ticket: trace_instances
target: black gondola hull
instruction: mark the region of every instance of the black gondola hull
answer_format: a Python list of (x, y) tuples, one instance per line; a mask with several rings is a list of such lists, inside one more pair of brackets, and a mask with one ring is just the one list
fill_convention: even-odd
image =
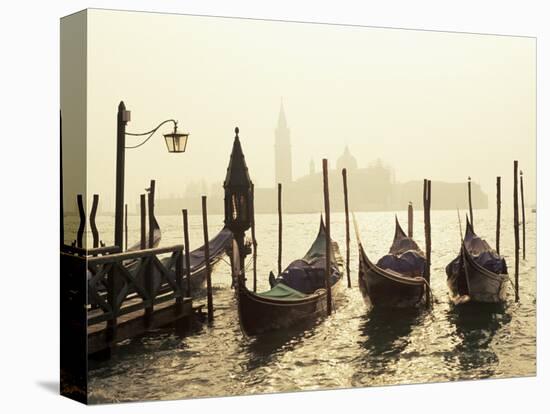
[[(406, 276), (393, 275), (371, 263), (363, 257), (360, 262), (359, 278), (358, 284), (365, 303), (369, 307), (373, 306), (376, 307), (407, 308), (419, 306), (424, 302), (425, 296), (425, 284), (423, 280), (410, 278), (408, 281)], [(364, 251), (359, 253), (364, 255)]]
[[(464, 267), (462, 274), (447, 279), (447, 283), (450, 293), (451, 301), (456, 305), (460, 305), (473, 302), (482, 303), (500, 303), (506, 301), (508, 275), (504, 274), (496, 274), (485, 269), (476, 263), (469, 253), (465, 250), (463, 263)], [(459, 288), (460, 278), (465, 278), (466, 290)]]
[[(467, 241), (477, 237), (469, 220), (467, 218), (466, 228), (466, 232), (458, 259), (458, 265), (454, 266), (452, 261), (447, 267), (447, 283), (449, 290), (450, 298), (453, 304), (458, 305), (463, 305), (469, 303), (501, 303), (506, 300), (507, 292), (507, 283), (509, 280), (508, 274), (504, 273), (501, 274), (495, 273), (478, 264), (468, 249)], [(484, 240), (484, 251), (490, 251), (490, 247)]]
[[(239, 321), (242, 332), (247, 336), (253, 336), (269, 332), (307, 324), (327, 315), (327, 290), (323, 288), (315, 291), (300, 298), (288, 299), (290, 298), (272, 297), (252, 292), (247, 288), (242, 276), (237, 244), (233, 242), (233, 258), (232, 262), (234, 279), (236, 283), (236, 293)], [(331, 307), (334, 309), (342, 278), (341, 265), (342, 261), (337, 243), (331, 241), (331, 250), (332, 273), (329, 279), (333, 281), (330, 289), (331, 297)], [(321, 219), (319, 231), (315, 240), (303, 259), (303, 266), (309, 266), (321, 258), (325, 257), (325, 228)]]
[[(253, 336), (276, 330), (285, 329), (300, 324), (314, 321), (327, 315), (327, 295), (324, 289), (301, 300), (276, 300), (267, 298), (257, 295), (250, 291), (245, 287), (239, 287), (237, 295), (239, 317), (241, 329), (246, 336)], [(332, 286), (332, 307), (335, 307), (335, 297), (341, 284), (339, 280), (336, 284)]]

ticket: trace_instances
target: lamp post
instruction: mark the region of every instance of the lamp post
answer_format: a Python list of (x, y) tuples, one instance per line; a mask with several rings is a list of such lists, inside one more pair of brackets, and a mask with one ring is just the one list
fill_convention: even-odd
[(252, 219), (252, 183), (250, 179), (245, 159), (239, 139), (239, 128), (236, 126), (234, 142), (225, 180), (223, 185), (225, 194), (224, 199), (225, 220), (224, 221), (225, 225), (232, 231), (239, 250), (240, 262), (240, 268), (244, 278), (244, 261), (246, 254), (244, 242), (244, 233), (251, 227)]
[[(189, 134), (178, 132), (177, 127), (177, 121), (170, 119), (162, 122), (151, 130), (143, 133), (132, 133), (126, 132), (126, 125), (131, 119), (131, 113), (127, 110), (123, 101), (121, 101), (118, 107), (117, 122), (117, 146), (116, 169), (115, 219), (114, 244), (122, 249), (123, 237), (123, 222), (124, 200), (125, 162), (125, 150), (137, 148), (145, 144), (158, 130), (162, 126), (167, 123), (173, 123), (173, 132), (164, 135), (165, 140), (168, 152), (173, 153), (181, 153), (185, 151)], [(147, 136), (144, 141), (136, 145), (130, 146), (126, 146), (126, 135), (131, 136)]]

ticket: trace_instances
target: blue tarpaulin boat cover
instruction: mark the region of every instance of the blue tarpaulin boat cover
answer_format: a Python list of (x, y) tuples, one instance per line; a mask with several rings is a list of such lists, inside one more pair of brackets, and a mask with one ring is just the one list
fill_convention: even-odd
[[(476, 263), (486, 269), (497, 274), (508, 274), (506, 260), (494, 251), (485, 240), (476, 235), (469, 226), (464, 241), (464, 245)], [(459, 256), (446, 266), (446, 272), (448, 276), (456, 273), (460, 271), (461, 263), (460, 264), (461, 256)]]
[[(307, 294), (312, 293), (316, 290), (325, 287), (325, 266), (326, 262), (324, 256), (308, 262), (302, 259), (295, 260), (286, 268), (276, 280), (296, 290)], [(331, 275), (329, 279), (331, 285), (335, 284), (340, 275), (338, 267), (334, 264), (331, 265)]]
[(411, 276), (423, 276), (426, 263), (425, 257), (417, 251), (409, 250), (399, 255), (388, 254), (379, 259), (377, 266), (383, 269), (390, 269), (404, 275)]

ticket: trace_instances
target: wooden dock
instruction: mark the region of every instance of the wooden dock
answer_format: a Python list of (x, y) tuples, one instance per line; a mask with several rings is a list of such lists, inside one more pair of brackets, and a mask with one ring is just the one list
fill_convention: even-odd
[(87, 355), (112, 348), (117, 342), (144, 334), (148, 331), (176, 323), (187, 324), (194, 313), (199, 308), (194, 308), (192, 298), (185, 295), (186, 291), (183, 286), (183, 245), (123, 252), (116, 246), (96, 248), (88, 250), (67, 246), (61, 254), (61, 260), (65, 269), (71, 268), (76, 271), (66, 273), (73, 277), (86, 278), (87, 301), (86, 307)]
[[(115, 343), (141, 335), (151, 330), (159, 328), (176, 323), (187, 323), (193, 312), (192, 298), (184, 297), (182, 305), (167, 301), (159, 303), (154, 309), (153, 313), (149, 320), (143, 309), (123, 314), (117, 318), (117, 327), (115, 337), (110, 333), (108, 323), (104, 322), (88, 326), (87, 332), (88, 342), (88, 354), (93, 354), (108, 348), (112, 348)], [(139, 301), (135, 299), (128, 302), (128, 306), (133, 306)], [(94, 316), (94, 312), (89, 312), (89, 318)]]

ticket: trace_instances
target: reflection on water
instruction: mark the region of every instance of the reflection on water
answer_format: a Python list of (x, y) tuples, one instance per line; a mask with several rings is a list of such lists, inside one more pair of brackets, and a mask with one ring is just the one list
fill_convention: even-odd
[[(214, 325), (198, 324), (186, 336), (168, 328), (121, 343), (111, 361), (91, 362), (89, 389), (91, 402), (105, 402), (214, 396), (457, 380), (534, 375), (536, 367), (536, 267), (534, 214), (527, 222), (527, 261), (520, 263), (521, 301), (514, 304), (511, 288), (507, 304), (502, 306), (474, 306), (455, 308), (448, 300), (444, 267), (458, 254), (459, 236), (455, 212), (433, 211), (432, 216), (432, 290), (436, 300), (431, 310), (367, 310), (357, 287), (358, 259), (356, 245), (351, 249), (352, 289), (343, 288), (333, 315), (310, 324), (256, 338), (246, 338), (240, 333), (235, 299), (232, 291), (228, 265), (221, 262), (213, 273), (215, 316)], [(387, 252), (393, 236), (393, 213), (357, 213), (363, 244), (369, 255), (376, 259)], [(285, 216), (283, 259), (285, 263), (303, 255), (316, 235), (318, 226), (318, 214)], [(259, 247), (258, 268), (258, 290), (268, 289), (268, 272), (277, 266), (277, 218), (273, 215), (259, 215), (256, 220)], [(158, 217), (163, 231), (163, 245), (181, 243), (181, 217)], [(476, 211), (476, 230), (493, 244), (494, 217), (490, 211)], [(513, 244), (512, 219), (503, 217), (501, 249), (511, 264)], [(202, 224), (199, 216), (190, 216), (191, 248), (202, 243)], [(333, 237), (344, 248), (344, 215), (334, 214), (331, 225)], [(422, 212), (418, 211), (415, 219), (417, 240), (423, 246)], [(131, 217), (129, 239), (139, 238), (138, 218)], [(223, 217), (211, 216), (209, 233), (219, 231)], [(112, 218), (101, 218), (98, 225), (103, 232), (110, 229)], [(406, 212), (399, 212), (400, 219), (406, 223)]]
[(462, 371), (466, 372), (477, 367), (481, 367), (478, 378), (489, 377), (495, 373), (492, 367), (498, 363), (498, 356), (491, 346), (493, 338), (501, 327), (509, 323), (511, 319), (511, 315), (506, 312), (506, 305), (500, 304), (472, 304), (471, 306), (463, 307), (453, 307), (449, 314), (449, 321), (454, 324), (456, 329), (455, 334), (459, 341), (454, 348), (454, 352), (450, 353), (457, 359)]
[(398, 312), (394, 312), (382, 309), (374, 308), (361, 319), (364, 319), (360, 326), (361, 347), (365, 349), (365, 353), (360, 357), (373, 375), (390, 375), (394, 369), (403, 352), (410, 343), (410, 334), (414, 326), (420, 323), (424, 309), (419, 309), (407, 310), (403, 309)]

